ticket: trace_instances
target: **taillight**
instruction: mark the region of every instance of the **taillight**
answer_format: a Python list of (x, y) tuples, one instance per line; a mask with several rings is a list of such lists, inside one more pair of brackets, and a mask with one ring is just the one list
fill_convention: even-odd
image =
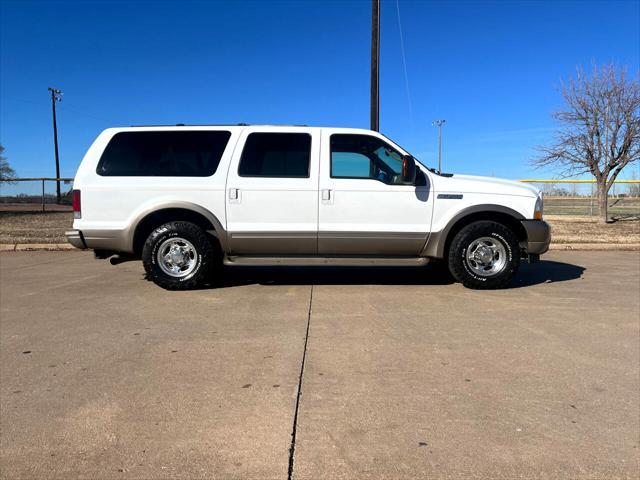
[(81, 218), (81, 192), (80, 190), (76, 190), (74, 189), (72, 193), (72, 204), (74, 216), (74, 218), (78, 219)]

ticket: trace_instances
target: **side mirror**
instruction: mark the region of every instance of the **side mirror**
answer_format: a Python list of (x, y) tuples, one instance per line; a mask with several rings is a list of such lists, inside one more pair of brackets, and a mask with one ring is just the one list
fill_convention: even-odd
[(407, 184), (411, 185), (415, 184), (416, 177), (417, 173), (417, 169), (414, 158), (408, 154), (403, 157), (401, 180), (403, 184)]

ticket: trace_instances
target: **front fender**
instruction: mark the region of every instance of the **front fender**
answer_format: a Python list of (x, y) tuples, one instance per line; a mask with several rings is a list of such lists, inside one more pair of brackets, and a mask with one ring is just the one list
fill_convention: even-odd
[(431, 232), (423, 250), (421, 256), (437, 258), (443, 258), (445, 253), (445, 245), (450, 232), (456, 224), (468, 217), (481, 213), (496, 213), (504, 215), (508, 215), (517, 221), (525, 219), (524, 215), (513, 209), (502, 205), (492, 204), (481, 204), (467, 207), (459, 211), (447, 220), (445, 226), (439, 231)]

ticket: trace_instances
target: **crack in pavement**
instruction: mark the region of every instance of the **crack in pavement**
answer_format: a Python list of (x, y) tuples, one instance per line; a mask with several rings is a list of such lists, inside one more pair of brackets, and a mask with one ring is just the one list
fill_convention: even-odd
[(313, 285), (311, 285), (309, 304), (306, 330), (302, 360), (298, 384), (296, 400), (291, 437), (291, 443), (289, 451), (288, 480), (292, 480), (294, 467), (297, 426), (297, 422), (301, 396), (302, 384), (306, 359), (308, 341), (312, 309), (313, 291)]

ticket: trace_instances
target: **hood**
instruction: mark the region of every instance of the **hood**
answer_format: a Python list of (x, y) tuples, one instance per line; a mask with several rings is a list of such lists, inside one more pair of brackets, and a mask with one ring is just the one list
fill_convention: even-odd
[(434, 186), (436, 191), (441, 192), (474, 193), (481, 193), (522, 196), (529, 197), (537, 197), (540, 191), (539, 189), (531, 185), (516, 181), (503, 179), (492, 177), (487, 177), (456, 174), (450, 177), (442, 177), (438, 176)]

